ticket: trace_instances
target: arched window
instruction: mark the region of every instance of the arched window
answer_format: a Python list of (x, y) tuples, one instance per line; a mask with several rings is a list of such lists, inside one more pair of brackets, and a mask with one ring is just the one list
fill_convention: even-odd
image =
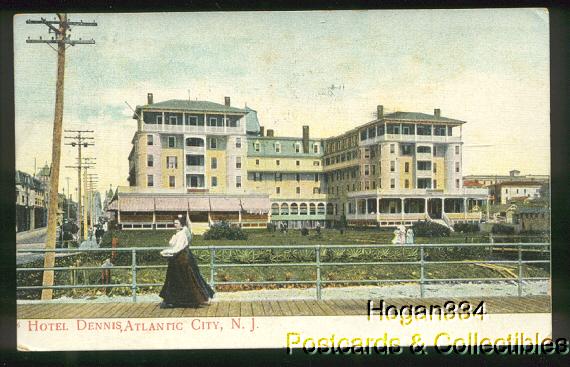
[(310, 203), (309, 208), (309, 214), (311, 215), (315, 215), (316, 213), (316, 205), (314, 203)]
[(290, 214), (293, 215), (298, 215), (299, 213), (299, 208), (297, 203), (292, 203), (290, 206)]
[(300, 206), (300, 214), (303, 215), (307, 215), (307, 204), (305, 203), (301, 203)]
[(277, 203), (273, 203), (271, 207), (272, 215), (279, 215), (279, 205)]
[(334, 208), (332, 203), (328, 203), (327, 206), (326, 211), (328, 215), (332, 215), (334, 212)]
[(289, 208), (288, 204), (284, 203), (283, 204), (282, 202), (281, 207), (280, 215), (289, 215)]
[(325, 213), (325, 204), (323, 203), (319, 203), (317, 206), (317, 214), (322, 215), (326, 214)]

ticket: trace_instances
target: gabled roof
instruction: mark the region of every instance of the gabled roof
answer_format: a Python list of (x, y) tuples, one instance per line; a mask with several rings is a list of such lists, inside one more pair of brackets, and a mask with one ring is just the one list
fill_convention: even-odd
[(458, 120), (440, 116), (440, 117), (423, 113), (415, 112), (396, 112), (392, 113), (386, 114), (382, 117), (388, 120), (392, 119), (399, 120), (409, 120), (420, 121), (441, 122), (450, 122), (462, 124), (466, 122), (464, 121)]
[(224, 104), (220, 104), (208, 101), (186, 100), (169, 100), (136, 107), (137, 112), (143, 109), (172, 110), (181, 110), (194, 111), (207, 112), (230, 113), (246, 113), (246, 110), (234, 107), (225, 106)]

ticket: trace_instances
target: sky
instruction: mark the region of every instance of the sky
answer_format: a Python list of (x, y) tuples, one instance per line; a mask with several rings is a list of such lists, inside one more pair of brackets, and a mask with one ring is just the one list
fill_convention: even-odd
[[(154, 93), (154, 102), (172, 99), (197, 99), (223, 103), (225, 95), (231, 97), (232, 106), (254, 108), (266, 129), (274, 129), (276, 136), (302, 136), (302, 125), (310, 125), (310, 137), (331, 137), (372, 120), (378, 104), (384, 105), (384, 112), (409, 111), (433, 114), (434, 108), (440, 108), (443, 116), (463, 120), (464, 174), (506, 174), (513, 168), (524, 174), (550, 174), (549, 37), (548, 12), (544, 9), (443, 10), (381, 10), (359, 11), (154, 13), (120, 14), (68, 14), (71, 20), (97, 21), (98, 27), (72, 27), (71, 38), (95, 39), (96, 44), (69, 47), (66, 53), (64, 109), (64, 129), (94, 129), (95, 145), (84, 150), (84, 156), (97, 157), (98, 190), (128, 184), (128, 158), (137, 124), (129, 107), (146, 104), (146, 93)], [(16, 15), (14, 25), (16, 168), (31, 173), (51, 160), (57, 54), (47, 44), (26, 44), (26, 38), (50, 37), (45, 25), (26, 25), (26, 19), (53, 18), (55, 14)], [(70, 192), (77, 186), (76, 171), (63, 166), (76, 164), (77, 148), (63, 146), (59, 186), (67, 189), (64, 177), (70, 177)]]

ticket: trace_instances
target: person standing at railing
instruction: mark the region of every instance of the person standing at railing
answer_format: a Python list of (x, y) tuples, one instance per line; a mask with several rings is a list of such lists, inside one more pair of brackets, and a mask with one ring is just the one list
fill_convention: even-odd
[[(111, 269), (109, 268), (113, 267), (113, 264), (112, 264), (110, 259), (106, 259), (104, 263), (101, 265), (102, 269), (102, 283), (103, 285), (107, 285), (111, 283)], [(111, 287), (105, 287), (105, 292), (107, 295), (111, 291)]]
[(168, 258), (168, 266), (165, 281), (159, 296), (164, 300), (160, 305), (161, 308), (185, 307), (198, 307), (201, 305), (207, 304), (214, 294), (213, 290), (206, 282), (200, 273), (197, 262), (195, 258), (189, 249), (192, 238), (191, 230), (187, 226), (187, 219), (180, 214), (174, 223), (177, 232), (172, 237), (169, 242), (170, 248), (161, 251), (161, 255)]

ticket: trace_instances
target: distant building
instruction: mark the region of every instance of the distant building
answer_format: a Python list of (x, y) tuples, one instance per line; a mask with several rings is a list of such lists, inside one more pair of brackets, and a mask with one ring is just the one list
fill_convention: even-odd
[(47, 206), (45, 186), (40, 179), (21, 171), (16, 171), (16, 231), (19, 232), (44, 227), (47, 225)]
[(494, 203), (499, 204), (506, 204), (512, 201), (525, 201), (537, 199), (541, 197), (541, 192), (544, 184), (542, 182), (534, 181), (520, 181), (505, 181), (495, 184), (489, 186), (489, 192)]
[(531, 174), (525, 175), (520, 176), (520, 171), (516, 170), (511, 170), (508, 175), (467, 175), (463, 177), (464, 186), (467, 181), (471, 187), (475, 187), (478, 185), (481, 187), (485, 187), (500, 183), (506, 181), (527, 181), (544, 183), (548, 183), (550, 179), (550, 175), (535, 175)]
[(550, 231), (550, 212), (548, 208), (540, 207), (521, 207), (514, 213), (514, 221), (521, 226), (521, 230), (526, 231)]
[(276, 224), (287, 223), (292, 228), (320, 225), (330, 227), (344, 216), (350, 226), (384, 226), (411, 225), (415, 220), (431, 219), (450, 225), (457, 222), (478, 222), (481, 218), (480, 206), (487, 198), (487, 189), (464, 187), (462, 177), (462, 121), (442, 116), (440, 109), (435, 109), (433, 115), (415, 112), (399, 112), (384, 114), (382, 105), (376, 107), (377, 118), (338, 136), (322, 139), (310, 138), (308, 125), (303, 126), (302, 136), (276, 136), (275, 131), (260, 126), (255, 109), (232, 107), (228, 96), (222, 104), (207, 101), (173, 100), (155, 103), (149, 92), (146, 106), (137, 106), (133, 118), (137, 120), (138, 128), (132, 140), (133, 148), (129, 156), (129, 187), (119, 187), (115, 198), (108, 206), (108, 210), (114, 211), (121, 228), (163, 228), (171, 226), (175, 213), (187, 212), (193, 223), (208, 223), (223, 220), (245, 227), (264, 227), (270, 221)]

